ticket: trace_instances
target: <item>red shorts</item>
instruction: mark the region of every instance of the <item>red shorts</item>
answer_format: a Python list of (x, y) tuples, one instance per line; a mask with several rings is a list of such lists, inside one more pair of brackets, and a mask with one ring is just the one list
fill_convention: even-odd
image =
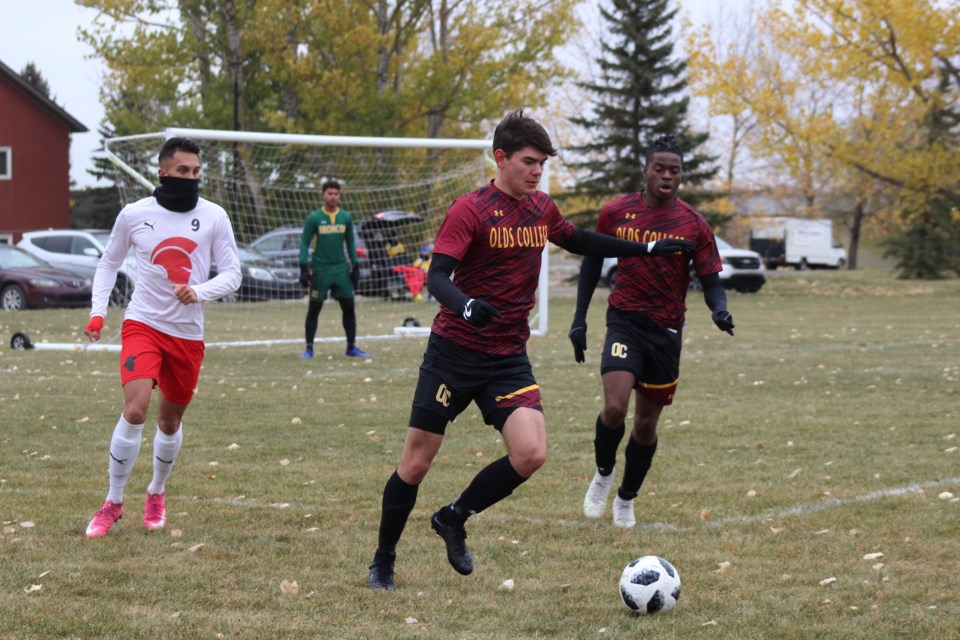
[(202, 340), (188, 340), (167, 335), (137, 321), (124, 320), (121, 331), (120, 371), (122, 384), (139, 379), (152, 379), (169, 401), (178, 404), (189, 404), (195, 394), (204, 353), (204, 344)]

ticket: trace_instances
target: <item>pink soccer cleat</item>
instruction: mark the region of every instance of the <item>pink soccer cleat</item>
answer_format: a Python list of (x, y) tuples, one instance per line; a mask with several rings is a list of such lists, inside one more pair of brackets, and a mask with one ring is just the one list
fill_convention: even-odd
[(86, 537), (91, 538), (105, 536), (109, 533), (114, 523), (122, 517), (123, 503), (115, 503), (107, 499), (103, 506), (95, 515), (86, 528)]
[(166, 524), (165, 501), (165, 492), (160, 494), (153, 494), (147, 493), (146, 497), (143, 520), (142, 521), (145, 527), (150, 530), (155, 530), (162, 529)]

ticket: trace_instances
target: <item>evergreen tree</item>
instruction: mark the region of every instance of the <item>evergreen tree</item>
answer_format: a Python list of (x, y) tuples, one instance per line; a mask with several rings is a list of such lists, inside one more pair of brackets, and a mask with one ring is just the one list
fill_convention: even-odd
[(51, 99), (49, 83), (47, 81), (33, 62), (27, 62), (19, 75), (35, 89), (44, 96)]
[(669, 0), (611, 0), (609, 9), (603, 5), (600, 10), (608, 39), (600, 44), (601, 55), (597, 59), (601, 76), (591, 82), (577, 83), (595, 96), (592, 113), (569, 118), (571, 122), (592, 132), (592, 142), (571, 150), (585, 159), (571, 165), (584, 174), (572, 190), (563, 196), (568, 201), (576, 198), (574, 206), (580, 210), (568, 214), (580, 225), (595, 221), (599, 205), (620, 194), (642, 190), (645, 185), (643, 171), (647, 146), (659, 134), (675, 135), (684, 151), (684, 184), (683, 199), (694, 205), (705, 196), (695, 189), (717, 174), (713, 158), (697, 152), (710, 134), (693, 131), (687, 122), (689, 98), (686, 94), (686, 60), (675, 59), (672, 23), (678, 11), (669, 9)]

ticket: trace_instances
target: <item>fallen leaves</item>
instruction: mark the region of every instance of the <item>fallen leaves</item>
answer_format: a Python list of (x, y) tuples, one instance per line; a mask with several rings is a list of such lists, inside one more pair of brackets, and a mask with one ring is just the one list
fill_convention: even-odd
[(282, 580), (280, 584), (280, 589), (282, 594), (289, 596), (295, 596), (299, 594), (299, 586), (297, 581)]

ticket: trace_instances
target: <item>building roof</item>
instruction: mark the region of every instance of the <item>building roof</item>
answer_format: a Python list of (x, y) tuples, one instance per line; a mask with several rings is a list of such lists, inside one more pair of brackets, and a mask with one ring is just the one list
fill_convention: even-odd
[(65, 124), (71, 133), (81, 133), (89, 131), (85, 126), (52, 100), (39, 91), (17, 73), (0, 61), (0, 78), (8, 78), (12, 84), (43, 109)]

